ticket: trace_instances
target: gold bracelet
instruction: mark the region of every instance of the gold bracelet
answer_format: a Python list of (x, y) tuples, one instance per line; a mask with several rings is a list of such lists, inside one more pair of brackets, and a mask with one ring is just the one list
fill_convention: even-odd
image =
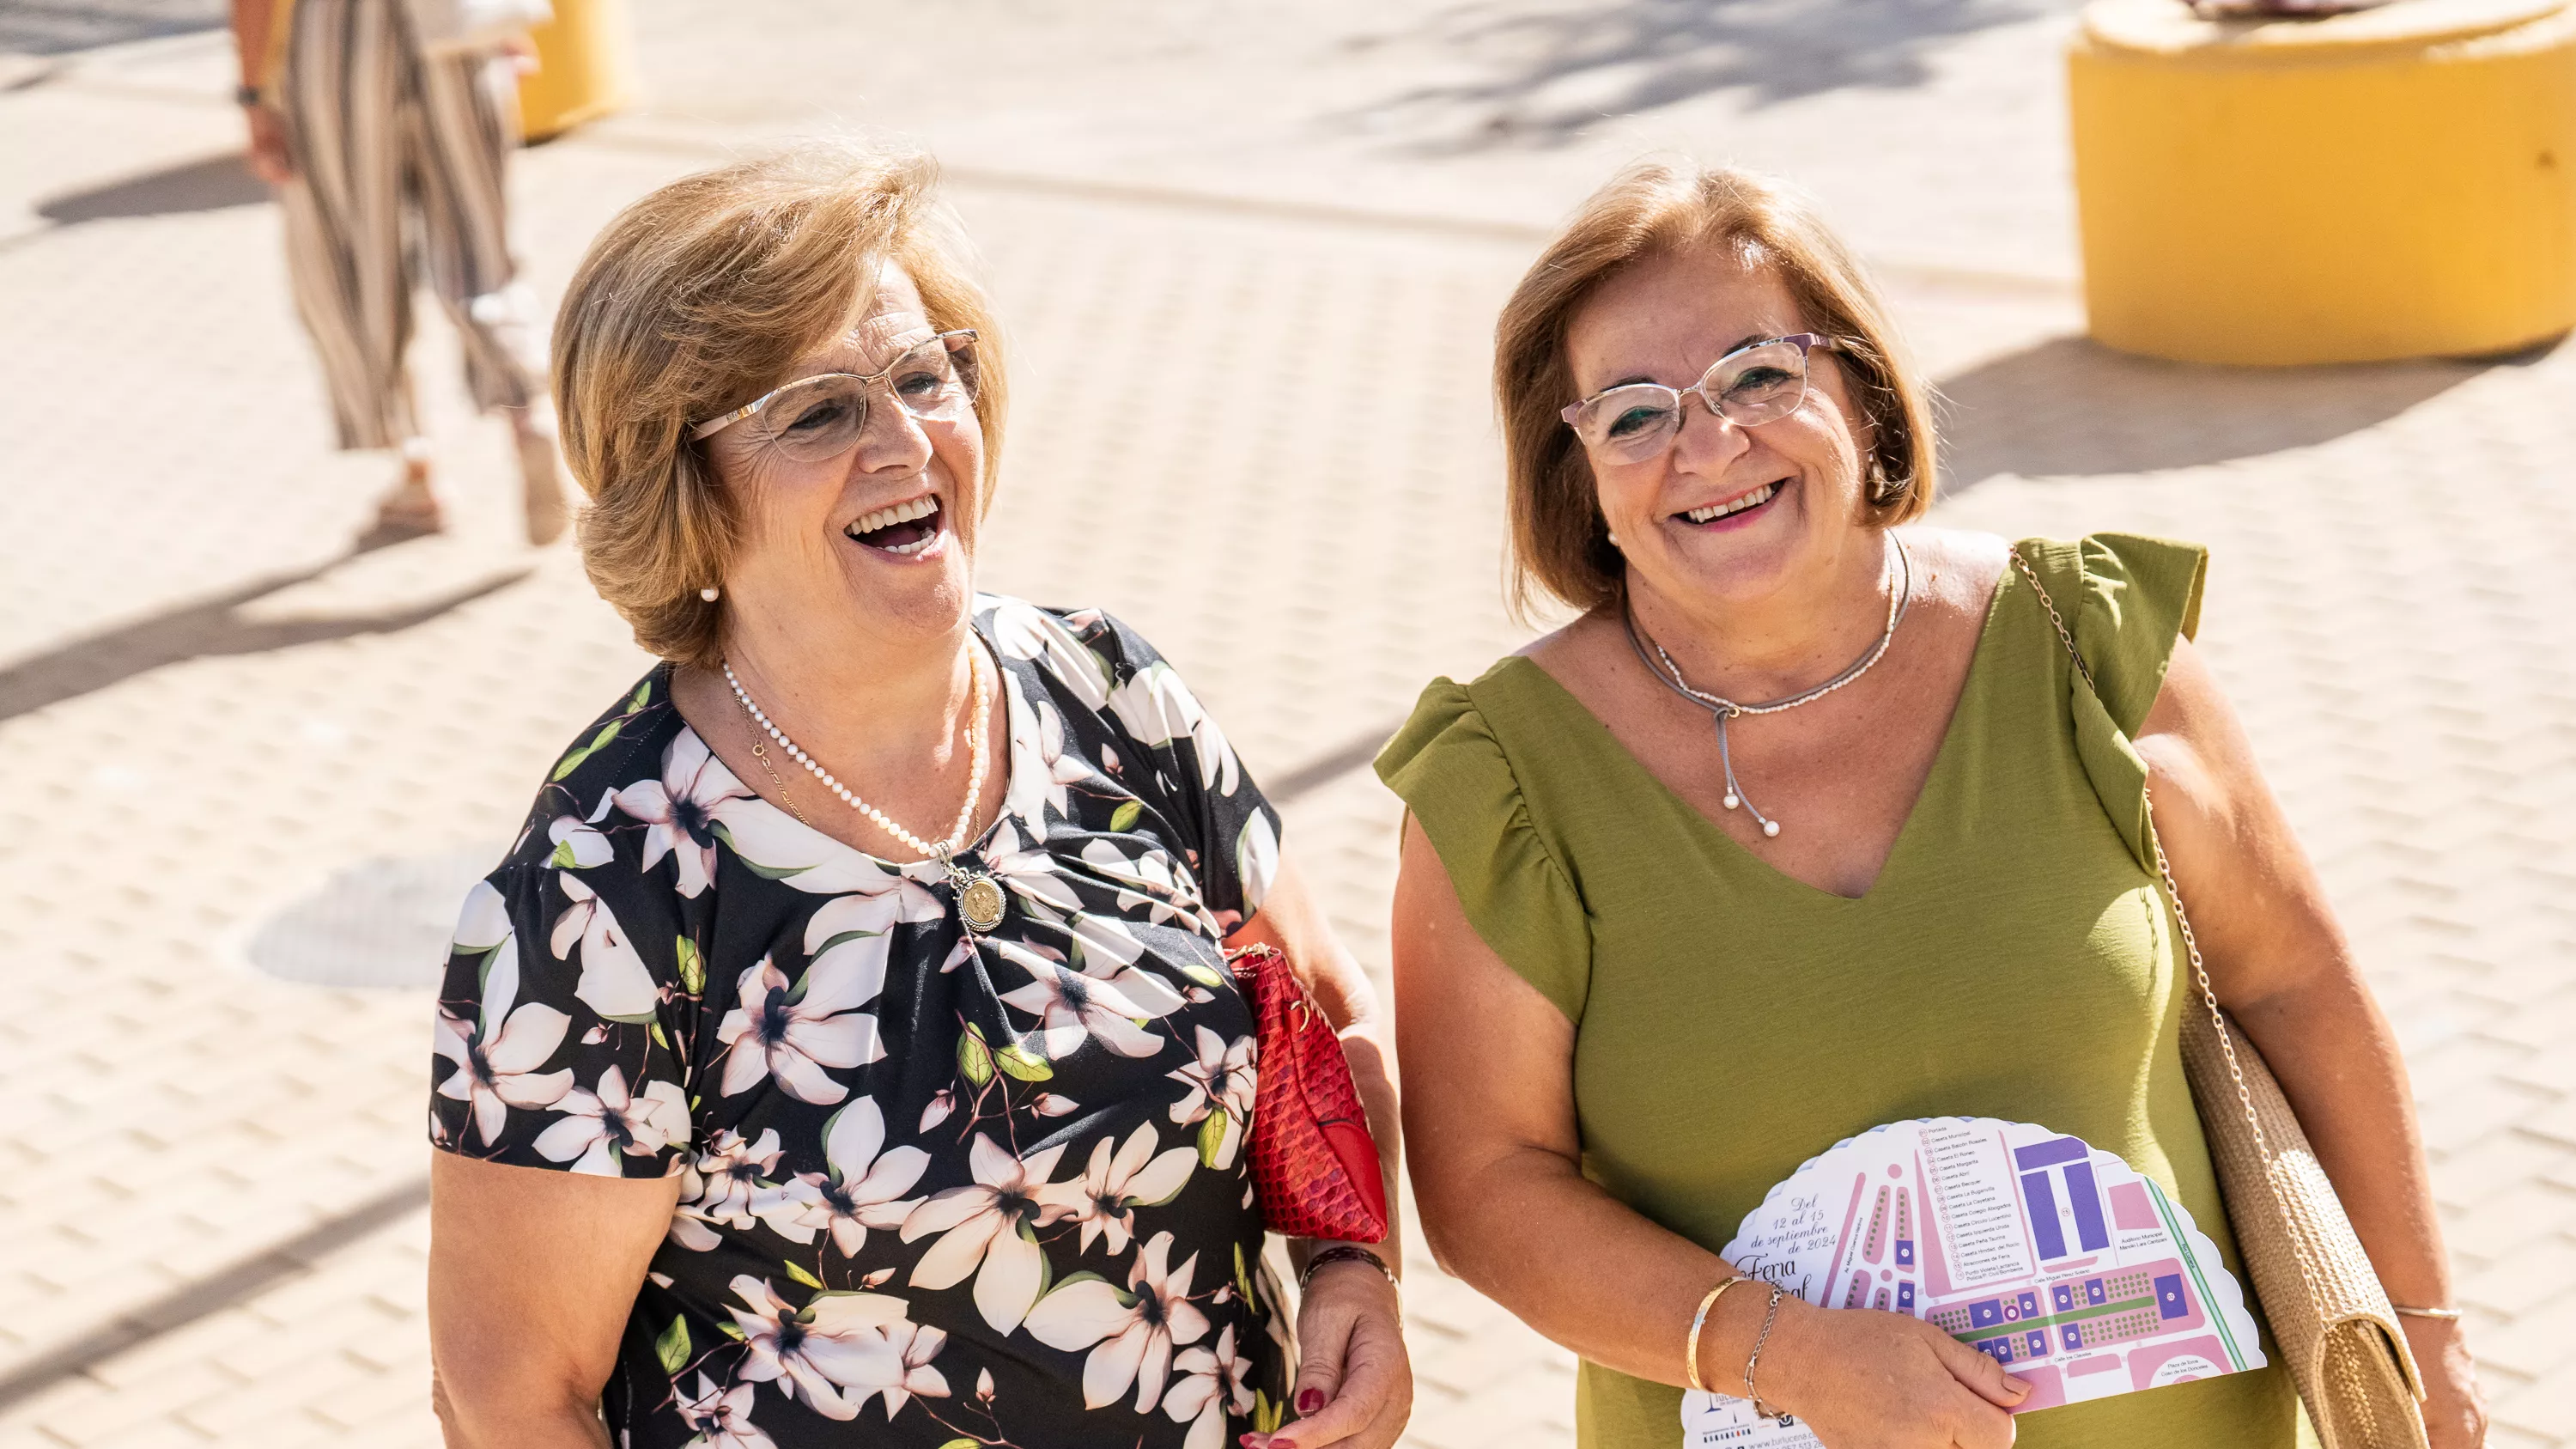
[(2393, 1311), (2400, 1315), (2418, 1317), (2436, 1321), (2457, 1322), (2463, 1317), (2459, 1309), (2453, 1308), (2420, 1307), (2392, 1304)]
[(1689, 1385), (1695, 1391), (1708, 1392), (1699, 1370), (1699, 1344), (1706, 1319), (1725, 1291), (1745, 1279), (1739, 1274), (1723, 1279), (1701, 1299), (1691, 1324), (1686, 1345), (1686, 1374)]

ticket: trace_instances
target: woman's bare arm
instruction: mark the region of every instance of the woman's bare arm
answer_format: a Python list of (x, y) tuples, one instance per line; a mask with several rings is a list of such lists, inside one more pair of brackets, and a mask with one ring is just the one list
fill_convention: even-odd
[[(1540, 1332), (1594, 1362), (1650, 1381), (1684, 1384), (1684, 1341), (1699, 1299), (1731, 1270), (1717, 1255), (1648, 1220), (1582, 1177), (1571, 1068), (1575, 1029), (1561, 1012), (1498, 957), (1468, 923), (1444, 865), (1417, 823), (1407, 818), (1394, 911), (1397, 1011), (1412, 1176), (1426, 1239), (1442, 1267), (1494, 1298)], [(1819, 1311), (1787, 1298), (1761, 1362), (1762, 1395), (1814, 1424), (1824, 1442), (1900, 1446), (2003, 1446), (2014, 1436), (2004, 1408), (2028, 1392), (1991, 1359), (1909, 1317), (1888, 1313)], [(1702, 1333), (1702, 1370), (1715, 1388), (1734, 1388), (1764, 1313), (1765, 1296), (1749, 1287), (1727, 1292)]]
[(433, 1154), (429, 1306), (435, 1404), (450, 1449), (601, 1449), (610, 1442), (596, 1408), (647, 1265), (667, 1230), (680, 1193), (678, 1178), (628, 1180), (482, 1162), (444, 1151)]
[[(2256, 764), (2248, 738), (2198, 652), (2185, 640), (2135, 743), (2149, 766), (2154, 817), (2206, 960), (2214, 991), (2272, 1067), (2393, 1302), (2423, 1306), (2449, 1305), (2451, 1284), (2405, 1068), (2391, 1029), (2367, 987), (2318, 877)], [(2411, 1317), (2403, 1321), (2436, 1395), (2426, 1410), (2436, 1449), (2477, 1443), (2485, 1421), (2457, 1324)]]
[[(1330, 1265), (1315, 1274), (1299, 1313), (1299, 1338), (1303, 1355), (1291, 1401), (1302, 1418), (1280, 1435), (1301, 1449), (1381, 1449), (1394, 1443), (1408, 1421), (1412, 1399), (1411, 1371), (1391, 1285), (1364, 1264)], [(1284, 857), (1259, 912), (1230, 939), (1230, 946), (1266, 942), (1282, 949), (1340, 1037), (1379, 1154), (1389, 1213), (1389, 1235), (1373, 1248), (1393, 1271), (1401, 1273), (1401, 1129), (1386, 1023), (1373, 985), (1338, 937), (1293, 862)], [(1296, 1239), (1289, 1244), (1292, 1260), (1302, 1269), (1319, 1244)]]

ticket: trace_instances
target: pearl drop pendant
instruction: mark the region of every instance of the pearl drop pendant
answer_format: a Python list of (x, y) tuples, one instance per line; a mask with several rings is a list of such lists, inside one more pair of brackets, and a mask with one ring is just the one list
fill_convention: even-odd
[(1722, 804), (1724, 808), (1730, 811), (1738, 809), (1742, 803), (1739, 797), (1731, 792), (1723, 797)]
[(1775, 820), (1765, 820), (1762, 826), (1762, 832), (1765, 837), (1777, 837), (1780, 832), (1780, 824)]

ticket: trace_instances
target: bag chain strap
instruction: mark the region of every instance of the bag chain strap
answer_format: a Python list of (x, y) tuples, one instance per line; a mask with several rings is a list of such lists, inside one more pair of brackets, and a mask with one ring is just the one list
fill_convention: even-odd
[[(2226, 1024), (2160, 836), (2153, 824), (2151, 796), (2142, 788), (2142, 798), (2150, 807), (2147, 836), (2159, 877), (2192, 968), (2198, 994), (2220, 1042), (2237, 1095), (2265, 1170), (2266, 1186), (2278, 1201), (2281, 1192), (2273, 1171), (2275, 1160)], [(2099, 700), (2099, 689), (2066, 623), (2031, 563), (2014, 547), (2008, 555), (2029, 582), (2088, 691)], [(2304, 1236), (2294, 1231), (2289, 1234), (2312, 1303), (2323, 1303), (2323, 1296)]]

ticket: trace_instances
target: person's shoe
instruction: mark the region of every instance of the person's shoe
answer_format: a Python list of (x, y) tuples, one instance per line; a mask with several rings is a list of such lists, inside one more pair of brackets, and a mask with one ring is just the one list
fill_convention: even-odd
[(402, 479), (379, 503), (373, 524), (356, 540), (361, 552), (445, 531), (444, 510), (431, 484), (430, 471), (425, 462), (407, 462)]
[(524, 426), (515, 432), (523, 484), (523, 501), (527, 537), (532, 545), (544, 546), (563, 536), (571, 517), (554, 436)]

